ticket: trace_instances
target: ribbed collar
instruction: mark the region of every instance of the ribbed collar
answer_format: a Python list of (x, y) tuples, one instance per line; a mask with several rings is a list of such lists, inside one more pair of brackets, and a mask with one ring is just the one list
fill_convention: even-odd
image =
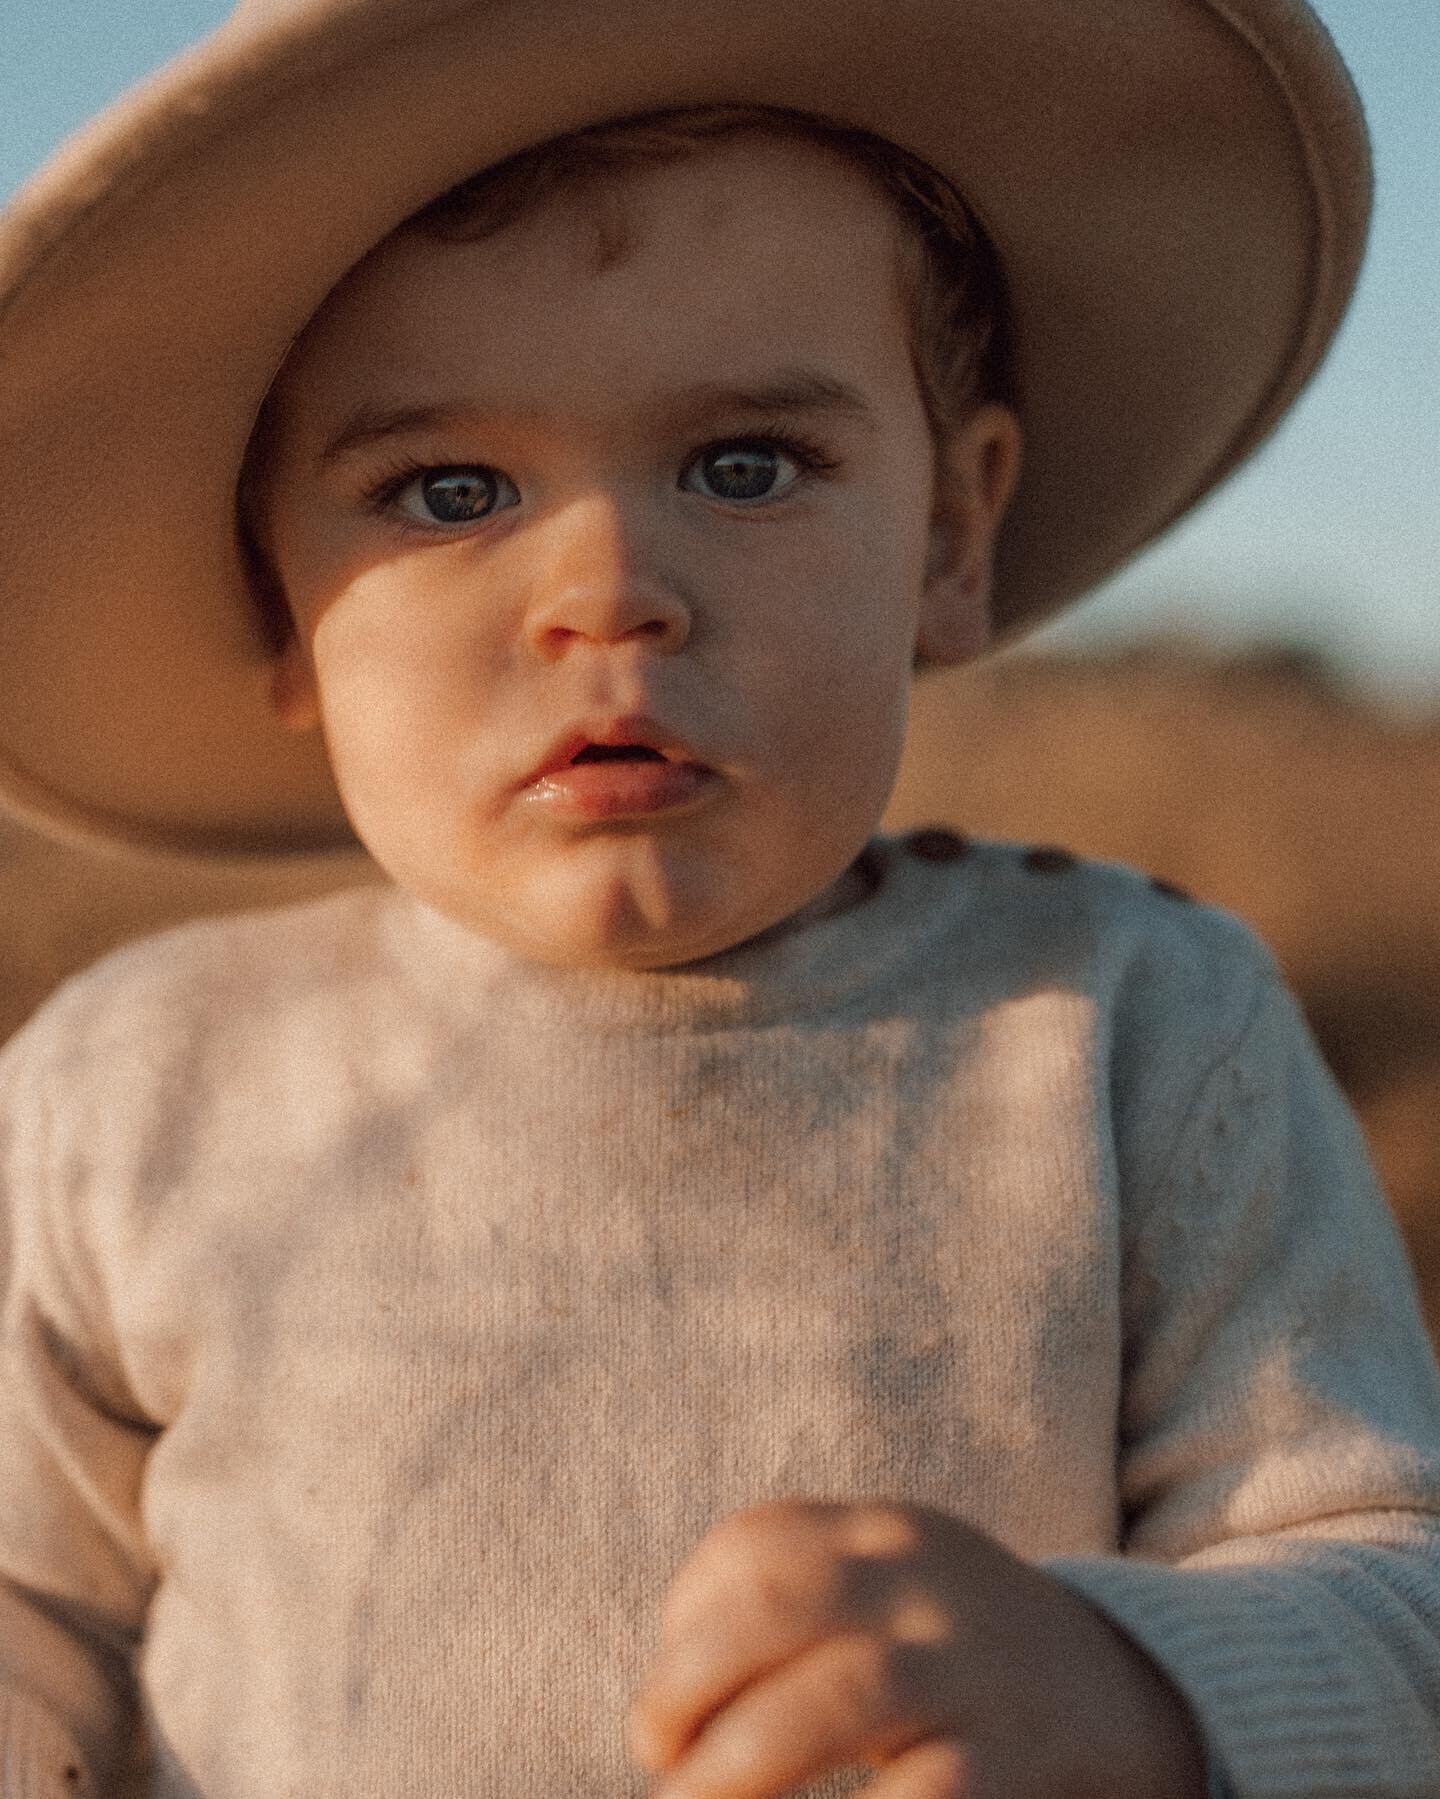
[(534, 962), (467, 929), (399, 887), (389, 891), (379, 921), (383, 950), (436, 1008), (467, 1024), (488, 1015), (520, 1015), (564, 1029), (711, 1030), (865, 1003), (867, 993), (882, 998), (912, 971), (922, 976), (966, 886), (954, 866), (926, 861), (907, 850), (903, 839), (875, 836), (861, 858), (873, 884), (869, 894), (843, 910), (793, 928), (781, 925), (720, 953), (671, 968), (654, 970), (557, 968)]

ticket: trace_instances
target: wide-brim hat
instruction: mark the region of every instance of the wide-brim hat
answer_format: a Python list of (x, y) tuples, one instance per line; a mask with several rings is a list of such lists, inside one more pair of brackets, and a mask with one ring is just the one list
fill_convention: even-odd
[(1369, 148), (1359, 101), (1331, 40), (1301, 0), (744, 0), (700, 8), (690, 0), (246, 0), (221, 29), (106, 110), (56, 154), (0, 214), (0, 803), (45, 831), (83, 843), (230, 859), (303, 856), (356, 846), (317, 734), (285, 731), (268, 702), (272, 655), (259, 629), (235, 529), (235, 481), (259, 406), (291, 343), (335, 283), (400, 221), (456, 182), (540, 141), (589, 124), (675, 106), (736, 102), (794, 108), (875, 132), (928, 161), (960, 188), (996, 246), (1008, 286), (1026, 452), (1022, 485), (997, 547), (996, 641), (1009, 640), (1085, 593), (1190, 509), (1266, 437), (1320, 362), (1350, 300), (1372, 203)]

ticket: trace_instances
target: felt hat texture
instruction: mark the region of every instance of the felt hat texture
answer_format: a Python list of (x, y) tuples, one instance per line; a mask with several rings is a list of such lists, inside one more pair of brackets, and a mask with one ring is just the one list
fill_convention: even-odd
[(115, 851), (243, 864), (356, 850), (318, 733), (286, 732), (268, 704), (271, 661), (248, 590), (235, 527), (235, 482), (258, 408), (289, 347), (332, 286), (398, 223), (456, 182), (522, 149), (582, 126), (675, 106), (736, 102), (804, 110), (887, 137), (950, 176), (987, 229), (1006, 272), (1026, 449), (1021, 486), (999, 541), (995, 588), (997, 642), (1011, 639), (1081, 596), (1194, 506), (1268, 435), (1320, 363), (1350, 301), (1368, 233), (1373, 181), (1362, 107), (1335, 47), (1303, 0), (736, 0), (711, 8), (667, 0), (246, 0), (218, 30), (90, 121), (0, 211), (0, 806), (53, 836)]

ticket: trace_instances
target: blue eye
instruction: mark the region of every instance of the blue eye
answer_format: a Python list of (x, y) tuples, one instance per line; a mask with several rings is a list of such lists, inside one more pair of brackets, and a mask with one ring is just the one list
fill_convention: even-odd
[(778, 491), (785, 492), (801, 474), (796, 459), (774, 444), (757, 440), (713, 447), (704, 452), (691, 466), (693, 470), (705, 470), (706, 482), (715, 484), (702, 489), (715, 498), (742, 502), (775, 497), (776, 463), (790, 463), (794, 472)]
[[(794, 432), (771, 432), (717, 441), (699, 451), (685, 467), (683, 484), (712, 498), (754, 508), (758, 502), (782, 498), (797, 482), (828, 478), (842, 467), (820, 445)], [(393, 523), (397, 513), (423, 530), (483, 523), (498, 511), (518, 504), (521, 496), (510, 476), (485, 464), (424, 465), (408, 460), (384, 473), (364, 490), (367, 507)], [(703, 471), (704, 486), (691, 481), (697, 471)]]
[(513, 487), (502, 474), (483, 465), (447, 465), (425, 469), (404, 484), (394, 496), (402, 512), (423, 523), (460, 524), (475, 522), (487, 516), (493, 508), (502, 484)]

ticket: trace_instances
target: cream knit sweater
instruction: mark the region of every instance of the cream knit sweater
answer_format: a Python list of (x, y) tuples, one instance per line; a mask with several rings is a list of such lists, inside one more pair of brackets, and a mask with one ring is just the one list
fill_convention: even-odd
[[(771, 1497), (900, 1498), (953, 1511), (1091, 1598), (1149, 1648), (1189, 1697), (1236, 1799), (1433, 1799), (1440, 1794), (1440, 1382), (1407, 1260), (1348, 1113), (1267, 953), (1239, 923), (1113, 867), (934, 837), (874, 842), (872, 895), (847, 911), (673, 971), (565, 972), (523, 962), (387, 886), (177, 928), (117, 951), (61, 988), (0, 1054), (3, 1378), (0, 1382), (0, 1786), (6, 1799), (127, 1791), (168, 1799), (617, 1799), (649, 1788), (621, 1741), (671, 1573), (721, 1516)], [(856, 1766), (803, 1791), (850, 1795), (872, 1776)]]

